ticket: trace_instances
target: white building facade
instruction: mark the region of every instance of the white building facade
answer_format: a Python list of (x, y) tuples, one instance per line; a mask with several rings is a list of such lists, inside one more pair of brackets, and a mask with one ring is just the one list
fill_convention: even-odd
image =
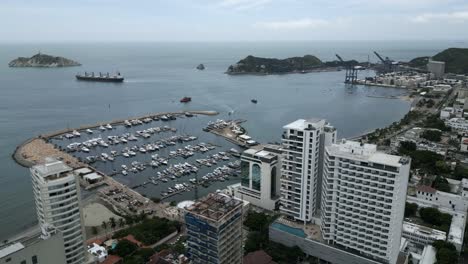
[(30, 169), (32, 177), (33, 189), (38, 219), (41, 227), (49, 223), (53, 225), (62, 232), (64, 244), (66, 260), (66, 264), (74, 264), (83, 263), (85, 258), (84, 235), (84, 231), (82, 215), (80, 205), (80, 188), (76, 177), (71, 168), (64, 164), (63, 162), (47, 158), (44, 164), (34, 166)]
[(324, 164), (321, 215), (321, 228), (323, 238), (327, 243), (354, 250), (366, 257), (384, 263), (396, 263), (399, 252), (408, 180), (410, 168), (410, 160), (403, 157), (385, 154), (377, 151), (376, 145), (362, 144), (360, 142), (344, 141), (340, 144), (334, 144), (326, 148)]
[(280, 208), (281, 212), (290, 218), (296, 220), (309, 222), (320, 205), (321, 173), (324, 147), (336, 142), (336, 129), (328, 124), (324, 119), (312, 119), (308, 120), (300, 119), (285, 126), (282, 138), (283, 147), (283, 151), (281, 175), (281, 204)]
[(281, 150), (279, 146), (273, 145), (265, 145), (249, 149), (243, 152), (241, 158), (241, 185), (236, 196), (251, 203), (252, 205), (269, 210), (276, 210), (279, 206), (280, 190), (281, 160)]

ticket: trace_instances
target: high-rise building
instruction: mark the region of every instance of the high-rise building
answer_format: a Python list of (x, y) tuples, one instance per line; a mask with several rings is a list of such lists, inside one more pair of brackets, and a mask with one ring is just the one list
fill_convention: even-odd
[(241, 263), (242, 257), (242, 214), (243, 202), (236, 198), (220, 193), (212, 193), (186, 208), (185, 219), (188, 239), (187, 240), (187, 254), (193, 264), (236, 264)]
[(241, 199), (247, 201), (256, 206), (269, 210), (275, 210), (279, 206), (280, 190), (281, 159), (282, 153), (281, 147), (277, 145), (259, 145), (243, 151), (241, 158), (241, 185), (238, 191), (239, 195), (241, 195)]
[(10, 241), (6, 244), (0, 246), (0, 263), (13, 264), (37, 264), (41, 263), (54, 264), (61, 264), (65, 263), (65, 253), (62, 233), (50, 225), (44, 225), (41, 231), (26, 235)]
[(352, 250), (368, 258), (373, 259), (381, 263), (396, 263), (399, 252), (408, 180), (410, 168), (410, 159), (403, 157), (390, 155), (377, 151), (376, 145), (366, 144), (345, 140), (340, 144), (334, 144), (326, 148), (324, 162), (322, 199), (321, 214), (321, 228), (323, 239), (329, 244)]
[(316, 211), (320, 206), (321, 175), (323, 154), (324, 147), (336, 142), (336, 129), (330, 125), (323, 119), (310, 119), (308, 120), (300, 119), (285, 126), (282, 138), (283, 150), (281, 180), (281, 204), (280, 209), (282, 213), (296, 220), (310, 222)]
[(80, 203), (80, 188), (76, 177), (71, 168), (62, 162), (51, 158), (46, 158), (46, 163), (34, 166), (30, 169), (32, 177), (33, 189), (38, 219), (41, 227), (51, 224), (61, 231), (63, 236), (66, 261), (67, 264), (72, 264), (83, 263), (85, 258), (84, 235), (83, 224)]

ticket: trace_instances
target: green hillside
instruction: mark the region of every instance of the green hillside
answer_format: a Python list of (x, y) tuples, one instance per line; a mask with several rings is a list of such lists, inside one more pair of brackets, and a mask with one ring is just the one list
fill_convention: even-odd
[(468, 74), (468, 48), (450, 48), (443, 51), (432, 57), (433, 60), (438, 61), (443, 61), (446, 63), (445, 67), (445, 71), (449, 73), (464, 74)]

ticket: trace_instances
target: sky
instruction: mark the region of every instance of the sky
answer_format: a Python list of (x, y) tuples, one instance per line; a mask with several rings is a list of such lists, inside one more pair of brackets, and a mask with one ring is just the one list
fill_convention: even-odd
[(0, 0), (0, 42), (65, 42), (69, 41), (92, 42), (119, 41), (125, 42), (140, 41), (298, 41), (333, 40), (468, 40), (468, 0)]

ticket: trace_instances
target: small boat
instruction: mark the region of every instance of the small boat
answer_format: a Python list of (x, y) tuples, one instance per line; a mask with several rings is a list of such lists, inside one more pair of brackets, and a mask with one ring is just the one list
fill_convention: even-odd
[(72, 132), (73, 136), (78, 137), (80, 137), (81, 134), (76, 130), (75, 130)]
[(105, 128), (111, 130), (112, 128), (113, 127), (109, 124), (108, 124), (104, 127), (107, 127)]
[(193, 117), (193, 114), (189, 112), (185, 112), (185, 116), (188, 117)]
[(120, 172), (124, 175), (127, 175), (128, 174), (126, 170), (122, 170), (122, 172)]
[(205, 68), (206, 67), (202, 64), (200, 64), (195, 68), (199, 70), (204, 70)]
[(92, 134), (94, 132), (90, 129), (88, 129), (85, 131), (89, 134)]
[(184, 97), (179, 101), (182, 103), (187, 103), (191, 101), (191, 97)]
[(255, 99), (251, 99), (251, 102), (255, 104), (257, 104), (258, 101)]
[(99, 128), (101, 131), (105, 131), (107, 129), (105, 127), (101, 125)]

